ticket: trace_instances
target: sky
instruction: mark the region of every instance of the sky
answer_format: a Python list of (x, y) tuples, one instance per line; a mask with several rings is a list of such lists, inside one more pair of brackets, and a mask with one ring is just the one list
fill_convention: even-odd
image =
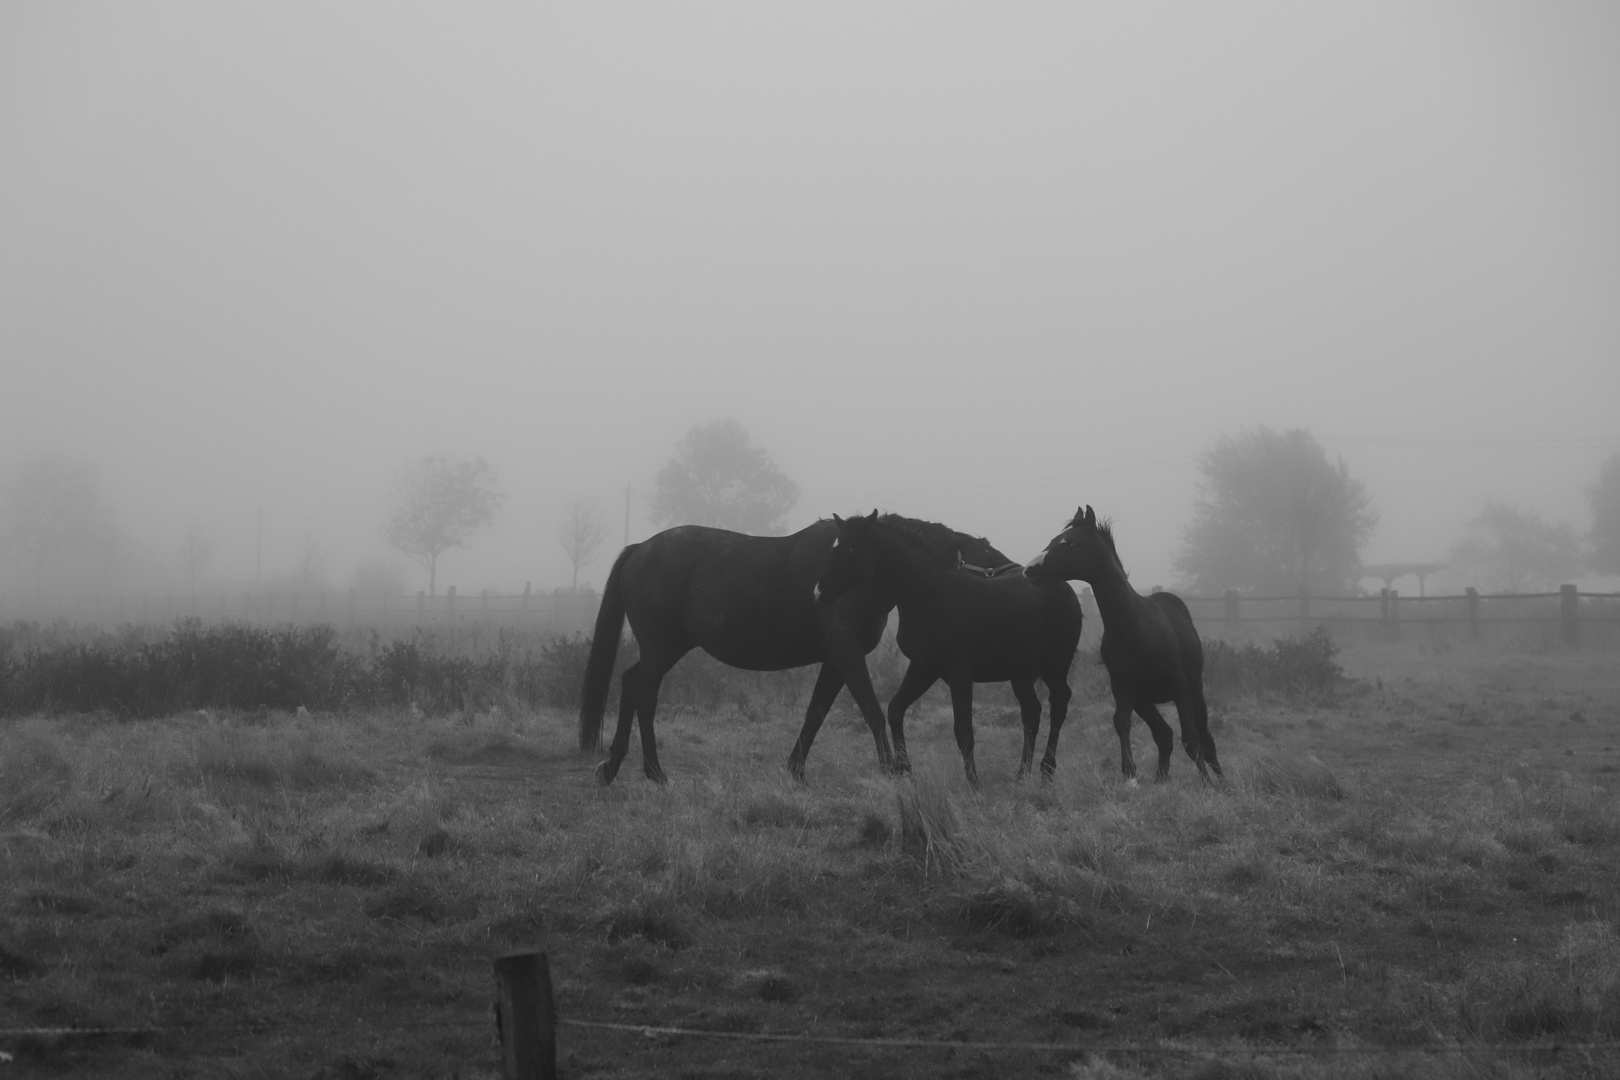
[[(264, 573), (289, 572), (309, 536), (327, 548), (331, 577), (389, 551), (378, 530), (399, 467), (429, 452), (490, 461), (507, 499), (493, 532), (441, 562), (440, 585), (512, 591), (568, 584), (557, 528), (573, 499), (593, 499), (611, 522), (610, 549), (654, 531), (644, 513), (654, 477), (690, 427), (731, 416), (803, 487), (789, 525), (881, 507), (984, 535), (1019, 560), (1036, 553), (1082, 502), (1110, 517), (1136, 584), (1175, 584), (1172, 564), (1198, 492), (1198, 457), (1215, 439), (1258, 426), (1308, 429), (1365, 484), (1381, 517), (1365, 562), (1439, 560), (1489, 497), (1587, 529), (1586, 488), (1620, 439), (1620, 6), (1590, 3), (684, 3), (680, 4), (86, 3), (15, 0), (0, 6), (0, 476), (43, 454), (69, 454), (95, 464), (123, 528), (167, 559), (193, 524), (215, 538), (217, 582), (252, 580), (261, 509)], [(612, 558), (606, 550), (581, 576), (600, 584)]]

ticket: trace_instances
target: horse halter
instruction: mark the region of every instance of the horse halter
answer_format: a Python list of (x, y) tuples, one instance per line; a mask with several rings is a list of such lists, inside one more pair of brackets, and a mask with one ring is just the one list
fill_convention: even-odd
[(968, 563), (958, 554), (957, 568), (966, 572), (989, 579), (1008, 573), (1022, 569), (1021, 564), (1014, 562), (1009, 562), (993, 567), (984, 567)]

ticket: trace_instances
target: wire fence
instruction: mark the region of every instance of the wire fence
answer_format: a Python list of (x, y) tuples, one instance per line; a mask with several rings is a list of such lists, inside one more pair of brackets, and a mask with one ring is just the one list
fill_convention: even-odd
[[(558, 1017), (555, 1022), (560, 1027), (618, 1032), (649, 1038), (683, 1038), (782, 1044), (841, 1046), (870, 1049), (965, 1050), (1043, 1054), (1165, 1058), (1231, 1057), (1262, 1058), (1308, 1057), (1317, 1058), (1416, 1056), (1430, 1057), (1469, 1054), (1620, 1054), (1620, 1041), (1536, 1040), (1501, 1042), (1411, 1044), (1311, 1043), (1255, 1045), (1197, 1045), (1118, 1041), (1062, 1042), (847, 1036), (810, 1032), (744, 1032), (651, 1023), (596, 1021)], [(101, 1037), (150, 1038), (168, 1034), (188, 1034), (205, 1027), (214, 1030), (268, 1030), (265, 1025), (172, 1025), (81, 1027), (0, 1027), (0, 1038), (48, 1040)], [(365, 1025), (373, 1030), (407, 1030), (425, 1027), (489, 1027), (495, 1035), (495, 1021), (488, 1014), (426, 1022), (420, 1018), (389, 1025)], [(353, 1030), (353, 1022), (313, 1026), (301, 1021), (300, 1030)]]

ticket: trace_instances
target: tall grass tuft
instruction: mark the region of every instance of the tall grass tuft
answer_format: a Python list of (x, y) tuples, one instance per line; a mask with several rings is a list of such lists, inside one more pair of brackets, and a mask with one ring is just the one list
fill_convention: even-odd
[(961, 818), (954, 806), (945, 773), (937, 767), (918, 767), (909, 778), (897, 781), (895, 791), (899, 818), (902, 850), (922, 860), (925, 865), (948, 873), (963, 868), (970, 858)]
[(60, 799), (71, 787), (72, 767), (41, 724), (24, 724), (0, 732), (0, 824), (34, 817)]

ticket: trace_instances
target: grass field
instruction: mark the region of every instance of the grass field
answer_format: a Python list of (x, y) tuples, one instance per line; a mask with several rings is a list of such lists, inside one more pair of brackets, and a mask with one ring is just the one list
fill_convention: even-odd
[[(190, 715), (140, 723), (68, 717), (0, 721), (0, 1026), (139, 1029), (95, 1036), (0, 1035), (0, 1076), (499, 1076), (490, 957), (530, 945), (549, 950), (556, 988), (565, 1076), (661, 1076), (1494, 1077), (1620, 1075), (1620, 664), (1613, 655), (1383, 649), (1341, 653), (1356, 683), (1333, 700), (1217, 699), (1212, 715), (1228, 782), (1205, 789), (1180, 750), (1168, 784), (1125, 784), (1097, 673), (1076, 670), (1077, 697), (1054, 785), (1014, 784), (1020, 730), (999, 699), (979, 709), (980, 791), (966, 789), (943, 705), (930, 697), (908, 725), (918, 776), (900, 783), (878, 775), (870, 735), (843, 703), (818, 740), (803, 787), (782, 769), (799, 722), (795, 707), (670, 711), (658, 724), (667, 789), (643, 780), (633, 754), (615, 786), (597, 788), (568, 713), (511, 709), (430, 719), (414, 713)], [(1050, 1047), (895, 1045), (648, 1035), (576, 1022), (676, 1026), (713, 1032)], [(1137, 727), (1138, 761), (1151, 762), (1146, 731)]]

